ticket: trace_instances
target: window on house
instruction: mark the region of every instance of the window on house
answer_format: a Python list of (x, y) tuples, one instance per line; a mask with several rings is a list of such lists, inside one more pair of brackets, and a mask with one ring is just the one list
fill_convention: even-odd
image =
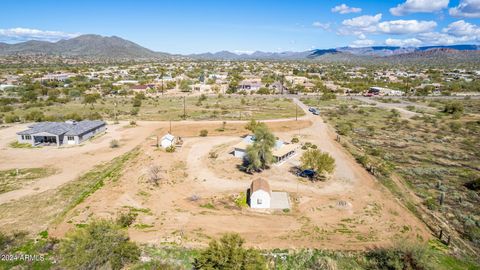
[(25, 139), (23, 134), (22, 136), (21, 134), (21, 139), (24, 140)]
[(31, 138), (31, 136), (29, 135), (25, 135), (25, 140), (30, 140)]
[(262, 204), (262, 199), (258, 198), (257, 200), (257, 204)]
[(67, 140), (70, 141), (74, 141), (74, 136), (67, 136)]

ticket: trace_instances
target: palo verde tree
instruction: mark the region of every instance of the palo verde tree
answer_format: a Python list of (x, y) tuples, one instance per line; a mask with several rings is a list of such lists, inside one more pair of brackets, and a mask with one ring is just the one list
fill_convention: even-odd
[(194, 269), (213, 269), (226, 270), (235, 269), (240, 270), (253, 269), (267, 269), (265, 258), (261, 255), (259, 251), (254, 249), (247, 249), (243, 247), (244, 241), (238, 234), (226, 234), (219, 240), (214, 240), (210, 242), (208, 248), (202, 251), (193, 263)]
[(329, 155), (328, 153), (320, 151), (319, 149), (310, 149), (303, 153), (301, 159), (302, 169), (311, 169), (315, 170), (319, 174), (332, 173), (335, 168), (335, 162), (334, 158)]
[(86, 105), (86, 104), (90, 104), (93, 109), (94, 107), (94, 105), (100, 97), (101, 96), (97, 93), (93, 93), (95, 94), (88, 94), (84, 95), (82, 103)]
[(275, 137), (264, 123), (258, 123), (254, 130), (255, 139), (253, 144), (247, 147), (246, 156), (246, 160), (247, 164), (246, 168), (248, 172), (257, 171), (267, 168), (273, 161), (273, 157), (272, 150), (275, 145), (276, 139)]
[(131, 242), (125, 231), (124, 231), (116, 224), (111, 221), (105, 220), (97, 220), (90, 223), (85, 227), (75, 229), (67, 233), (66, 238), (61, 241), (60, 246), (59, 253), (61, 260), (61, 264), (67, 269), (120, 269), (129, 264), (137, 262), (140, 256), (140, 250), (135, 243)]

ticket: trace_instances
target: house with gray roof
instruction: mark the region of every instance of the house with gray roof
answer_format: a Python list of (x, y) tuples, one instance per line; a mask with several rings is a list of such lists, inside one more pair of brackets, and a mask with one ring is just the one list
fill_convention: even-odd
[(63, 122), (41, 122), (30, 125), (28, 129), (17, 133), (17, 139), (19, 143), (29, 143), (33, 146), (42, 144), (47, 145), (55, 144), (58, 146), (65, 144), (72, 145), (79, 144), (97, 134), (106, 130), (106, 122), (99, 120), (85, 120), (77, 122), (77, 121), (70, 120)]

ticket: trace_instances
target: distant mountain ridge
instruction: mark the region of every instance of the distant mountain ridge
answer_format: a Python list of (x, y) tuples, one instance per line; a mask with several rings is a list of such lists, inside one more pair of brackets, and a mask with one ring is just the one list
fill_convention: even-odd
[(130, 41), (115, 36), (107, 37), (96, 35), (82, 35), (77, 37), (65, 40), (61, 40), (57, 42), (37, 41), (33, 40), (15, 44), (0, 43), (0, 55), (31, 54), (38, 54), (85, 57), (93, 57), (119, 59), (148, 58), (162, 58), (168, 54), (155, 52)]
[(436, 58), (473, 62), (480, 62), (480, 46), (468, 44), (462, 45), (436, 46), (410, 47), (388, 46), (354, 47), (343, 47), (327, 49), (318, 49), (300, 52), (287, 51), (283, 52), (270, 52), (256, 51), (252, 53), (236, 53), (224, 50), (214, 53), (207, 53), (184, 55), (178, 55), (154, 51), (143, 47), (133, 42), (114, 36), (108, 37), (90, 34), (56, 42), (37, 41), (33, 40), (14, 44), (0, 43), (0, 55), (55, 55), (69, 57), (83, 57), (91, 59), (128, 60), (153, 60), (172, 59), (223, 60), (311, 60), (333, 62), (347, 62), (418, 61), (425, 57), (432, 61)]

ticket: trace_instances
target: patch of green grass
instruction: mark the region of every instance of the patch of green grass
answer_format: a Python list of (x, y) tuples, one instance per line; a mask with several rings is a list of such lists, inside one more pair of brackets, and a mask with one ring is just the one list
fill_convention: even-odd
[(149, 224), (139, 223), (141, 224), (136, 224), (135, 223), (134, 228), (139, 229), (145, 229), (154, 227), (153, 225)]
[(20, 169), (12, 169), (0, 171), (0, 194), (21, 188), (26, 185), (31, 183), (35, 180), (47, 177), (56, 173), (56, 170), (52, 168), (24, 168)]
[(9, 144), (10, 147), (15, 148), (20, 148), (27, 149), (38, 148), (36, 147), (35, 147), (28, 143), (19, 143), (18, 141), (14, 141)]
[(208, 202), (210, 203), (207, 203), (200, 205), (200, 207), (208, 209), (215, 209), (215, 207), (212, 203)]
[[(91, 171), (86, 173), (75, 180), (69, 182), (55, 189), (51, 189), (40, 193), (24, 197), (15, 201), (5, 203), (0, 205), (0, 220), (13, 220), (14, 222), (1, 225), (0, 228), (7, 231), (18, 229), (27, 229), (32, 232), (37, 233), (44, 229), (45, 225), (61, 222), (69, 211), (82, 202), (89, 196), (99, 189), (108, 181), (116, 181), (123, 174), (123, 169), (127, 162), (135, 158), (141, 152), (137, 147), (131, 151), (108, 162), (97, 166)], [(35, 223), (31, 223), (33, 215), (35, 218)]]
[(237, 198), (235, 199), (235, 203), (238, 207), (243, 208), (247, 208), (248, 206), (247, 200), (247, 196), (246, 196), (245, 192), (241, 192)]

